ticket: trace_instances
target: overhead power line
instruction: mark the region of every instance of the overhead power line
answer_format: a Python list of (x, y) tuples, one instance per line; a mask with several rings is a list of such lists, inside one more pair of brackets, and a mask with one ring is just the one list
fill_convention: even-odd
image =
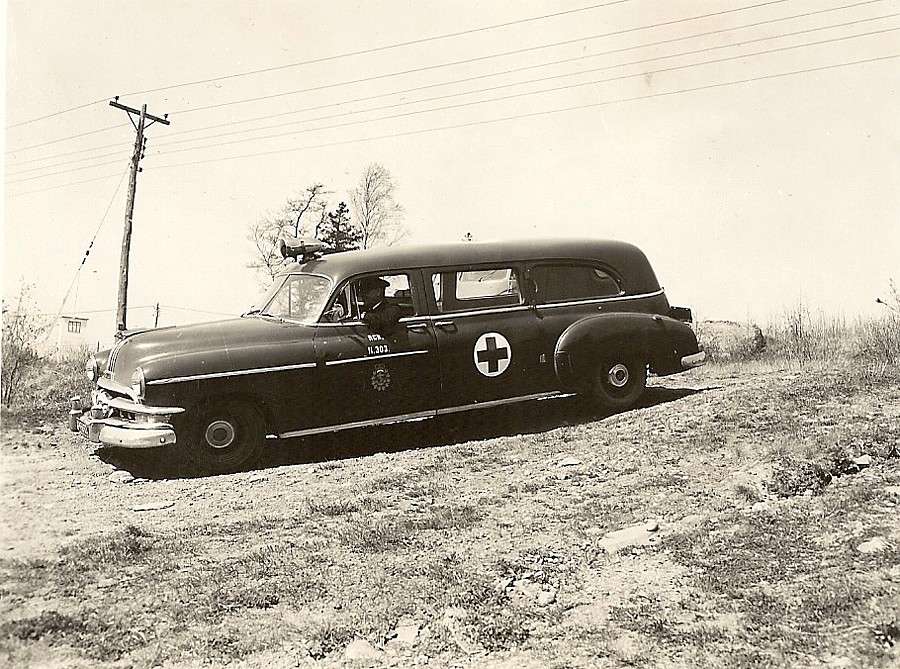
[(99, 104), (105, 101), (105, 99), (94, 101), (75, 106), (39, 117), (6, 126), (8, 130), (51, 118)]
[(715, 89), (736, 85), (756, 82), (871, 63), (880, 62), (900, 58), (900, 53), (778, 73), (669, 91), (546, 110), (518, 114), (490, 119), (454, 124), (409, 131), (392, 132), (388, 134), (363, 138), (357, 138), (296, 147), (279, 149), (246, 154), (155, 166), (153, 169), (158, 170), (189, 166), (302, 151), (373, 141), (393, 139), (398, 137), (418, 135), (449, 130), (466, 128), (528, 118), (532, 118), (611, 105)]
[(67, 291), (55, 316), (55, 320), (59, 318), (63, 311), (70, 294), (89, 256), (95, 241), (99, 234), (106, 220), (113, 203), (130, 168), (130, 160), (129, 167), (123, 172), (119, 182), (94, 234), (91, 239)]
[[(379, 94), (251, 118), (206, 126), (169, 134), (169, 137), (195, 133), (262, 120), (266, 120), (348, 104), (367, 101), (447, 86), (578, 61), (640, 49), (644, 49), (719, 34), (728, 34), (741, 30), (873, 4), (885, 0), (864, 0), (853, 4), (816, 10), (709, 31), (627, 46), (595, 53), (531, 65), (444, 82), (440, 82)], [(558, 75), (423, 99), (406, 101), (396, 104), (330, 115), (293, 122), (246, 129), (224, 134), (235, 135), (288, 126), (300, 123), (321, 120), (455, 97), (544, 81), (570, 76), (578, 76), (605, 68), (594, 68), (573, 73)], [(737, 44), (719, 45), (657, 57), (668, 58), (739, 46), (752, 43), (846, 26), (897, 16), (896, 13), (749, 40), (743, 40)], [(74, 151), (33, 159), (19, 163), (21, 165), (117, 147), (122, 144), (110, 144), (93, 148)], [(89, 156), (71, 161), (24, 170), (7, 172), (7, 178), (18, 175), (87, 160), (93, 160), (118, 154), (105, 154), (101, 156)], [(158, 146), (167, 146), (206, 139), (201, 137), (167, 141)], [(615, 64), (609, 67), (618, 67), (647, 62), (651, 59)], [(389, 75), (382, 75), (354, 81), (375, 80)], [(349, 82), (339, 82), (332, 85), (342, 85)], [(744, 7), (729, 11), (742, 11)]]
[[(498, 58), (568, 45), (656, 28), (675, 25), (691, 21), (705, 19), (782, 3), (790, 0), (771, 0), (761, 3), (689, 17), (602, 33), (595, 35), (528, 47), (441, 64), (426, 66), (389, 74), (312, 87), (290, 92), (285, 92), (204, 106), (177, 110), (172, 114), (184, 114), (250, 102), (256, 102), (296, 94), (316, 91), (343, 85), (360, 83), (377, 79), (404, 75), (483, 61)], [(858, 4), (866, 4), (883, 0), (867, 0)]]
[(120, 124), (81, 133), (74, 134), (52, 140), (13, 149), (8, 149), (5, 153), (5, 155), (13, 154), (24, 151), (42, 147), (61, 142), (79, 138), (90, 135), (97, 134), (107, 131), (122, 128)]
[[(899, 12), (876, 17), (748, 40), (744, 40), (739, 44), (730, 44), (718, 45), (598, 67), (560, 75), (555, 75), (477, 89), (413, 100), (406, 100), (393, 104), (326, 115), (313, 118), (216, 134), (215, 138), (251, 133), (308, 123), (385, 110), (511, 88), (589, 74), (595, 72), (720, 50), (737, 48), (756, 43), (791, 37), (900, 16)], [(637, 76), (633, 74), (620, 76), (555, 88), (518, 94), (514, 97), (550, 92), (568, 88), (607, 82)], [(733, 57), (654, 71), (656, 73), (719, 62), (774, 52), (781, 49), (775, 49), (768, 51), (738, 55)], [(798, 45), (781, 48), (786, 49), (817, 45), (862, 36), (867, 36), (895, 30), (898, 28), (891, 28), (886, 30), (834, 38), (808, 44)], [(211, 139), (207, 137), (162, 141), (158, 146), (163, 147)], [(490, 100), (466, 104), (478, 104), (500, 100), (507, 98), (494, 98)], [(196, 149), (223, 145), (218, 143), (192, 148)], [(425, 113), (436, 110), (421, 110), (410, 114)], [(306, 132), (323, 129), (316, 128), (302, 131)], [(163, 155), (175, 151), (162, 151)], [(245, 141), (252, 141), (259, 138), (252, 138)], [(637, 47), (628, 47), (632, 50)]]
[(98, 177), (59, 184), (52, 186), (15, 193), (6, 193), (5, 196), (7, 199), (59, 189), (93, 182), (111, 179), (119, 176), (119, 174), (115, 173)]
[[(715, 35), (725, 34), (740, 30), (833, 12), (886, 1), (887, 0), (865, 0), (853, 4), (816, 10), (779, 18), (757, 21), (741, 25), (644, 43), (552, 61), (544, 62), (505, 70), (429, 84), (362, 97), (357, 97), (336, 102), (216, 124), (170, 133), (168, 137), (173, 137), (263, 120), (267, 120), (310, 111), (314, 111), (347, 104), (351, 104), (463, 83), (596, 58), (602, 56), (658, 46)], [(368, 82), (404, 74), (416, 73), (435, 67), (448, 67), (466, 63), (470, 61), (455, 61), (443, 65), (427, 67), (339, 82), (321, 87), (310, 88), (286, 92), (278, 95), (290, 95), (307, 92), (320, 88)]]
[(95, 164), (78, 167), (73, 167), (68, 169), (60, 170), (46, 174), (11, 180), (5, 183), (8, 185), (30, 181), (37, 179), (64, 174), (72, 172), (95, 168), (113, 164), (118, 164), (120, 160), (111, 160)]
[[(274, 155), (376, 141), (389, 140), (399, 137), (420, 135), (438, 132), (474, 127), (530, 118), (534, 118), (612, 105), (715, 89), (744, 84), (879, 62), (900, 58), (900, 53), (892, 54), (772, 74), (657, 93), (609, 100), (586, 104), (512, 115), (495, 118), (378, 135), (374, 136), (335, 141), (264, 151), (156, 166), (151, 169), (160, 170)], [(56, 185), (24, 192), (9, 194), (6, 197), (16, 197), (108, 179), (119, 176), (117, 173), (104, 176)]]
[[(13, 177), (29, 173), (72, 164), (73, 160), (68, 160), (60, 163), (54, 163), (37, 167), (29, 168), (23, 170), (13, 171), (8, 171), (6, 174), (7, 177)], [(121, 155), (121, 151), (120, 151), (94, 156), (87, 157), (79, 160), (97, 160), (108, 157)], [(69, 154), (64, 154), (55, 157), (63, 157), (66, 155), (72, 155), (71, 153)]]
[[(641, 76), (643, 74), (626, 74), (556, 87), (501, 96), (487, 99), (442, 106), (426, 110), (417, 110), (382, 116), (377, 118), (337, 123), (321, 127), (304, 129), (209, 144), (159, 152), (161, 156), (258, 141), (352, 126), (451, 110), (543, 94)], [(658, 68), (653, 71), (655, 75), (676, 71), (787, 51), (802, 48), (834, 43), (851, 39), (899, 31), (898, 26), (886, 29), (822, 40), (814, 42), (775, 48), (750, 53), (746, 53), (695, 63), (664, 68)], [(652, 58), (642, 62), (652, 61), (660, 58)], [(313, 120), (327, 120), (327, 117)]]
[[(742, 25), (614, 49), (592, 54), (581, 54), (575, 57), (531, 65), (444, 82), (439, 82), (391, 92), (294, 110), (170, 133), (170, 137), (280, 117), (352, 103), (366, 101), (499, 76), (643, 48), (648, 48), (711, 35), (729, 33), (734, 31), (849, 9), (886, 1), (882, 0), (864, 0), (854, 3), (799, 13), (789, 16), (757, 21)], [(352, 84), (371, 81), (480, 61), (533, 50), (543, 49), (610, 36), (618, 33), (605, 33), (507, 52), (362, 78), (342, 81), (329, 84), (191, 109), (186, 111), (197, 111), (247, 102), (257, 101)], [(121, 147), (119, 143), (46, 156), (16, 163), (22, 165), (106, 149)], [(675, 20), (675, 22), (685, 22), (744, 11), (774, 3), (768, 2)], [(113, 126), (96, 131), (74, 135), (20, 149), (34, 148), (120, 127)], [(625, 29), (631, 32), (667, 25), (673, 22), (667, 22)], [(7, 172), (7, 178), (25, 172)], [(179, 140), (165, 144), (180, 143), (193, 140)], [(101, 156), (83, 158), (90, 161)], [(41, 169), (53, 167), (45, 164)]]
[[(563, 11), (445, 34), (339, 54), (283, 65), (208, 78), (120, 94), (120, 97), (133, 96), (233, 79), (335, 60), (350, 57), (370, 54), (388, 50), (473, 34), (486, 31), (583, 12), (628, 2), (631, 0), (611, 0), (606, 2), (569, 10)], [(108, 97), (14, 124), (7, 125), (7, 130), (19, 127), (105, 102)], [(774, 0), (771, 4), (787, 0)]]
[[(605, 2), (579, 8), (485, 26), (441, 35), (433, 36), (365, 49), (326, 56), (293, 63), (186, 82), (178, 84), (132, 92), (124, 95), (137, 95), (217, 82), (315, 64), (319, 64), (340, 59), (371, 54), (385, 51), (488, 31), (588, 11), (626, 3), (632, 0), (612, 0)], [(763, 4), (774, 4), (788, 0), (772, 0)]]

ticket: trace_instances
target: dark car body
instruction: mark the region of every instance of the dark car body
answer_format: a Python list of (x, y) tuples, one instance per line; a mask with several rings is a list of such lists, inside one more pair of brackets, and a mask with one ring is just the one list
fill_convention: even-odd
[[(313, 256), (285, 265), (258, 308), (236, 319), (130, 333), (88, 365), (98, 384), (89, 409), (73, 406), (71, 424), (92, 440), (107, 445), (139, 448), (179, 443), (208, 471), (230, 471), (245, 463), (265, 437), (280, 438), (430, 417), (440, 414), (568, 393), (586, 393), (613, 410), (627, 409), (640, 397), (648, 370), (659, 375), (677, 373), (705, 362), (690, 324), (690, 309), (671, 307), (644, 253), (625, 242), (581, 239), (407, 246)], [(382, 278), (384, 298), (370, 309), (363, 298), (363, 278)], [(379, 308), (392, 315), (386, 321), (369, 316)]]

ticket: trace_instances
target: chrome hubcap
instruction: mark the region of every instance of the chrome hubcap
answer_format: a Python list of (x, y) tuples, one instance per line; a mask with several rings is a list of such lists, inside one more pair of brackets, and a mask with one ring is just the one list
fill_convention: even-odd
[(623, 364), (619, 363), (610, 368), (608, 372), (608, 380), (611, 385), (617, 388), (622, 388), (627, 385), (629, 378), (629, 369)]
[(217, 420), (208, 425), (205, 433), (205, 437), (208, 444), (214, 448), (226, 448), (234, 442), (235, 436), (235, 431), (233, 426), (226, 421), (221, 420)]

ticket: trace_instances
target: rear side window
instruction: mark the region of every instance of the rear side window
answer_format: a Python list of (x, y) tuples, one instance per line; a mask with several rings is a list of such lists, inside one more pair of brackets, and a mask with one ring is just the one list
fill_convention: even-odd
[(552, 264), (535, 266), (530, 272), (536, 291), (537, 300), (542, 303), (560, 302), (618, 296), (624, 292), (615, 278), (601, 268), (585, 265)]
[(508, 267), (493, 268), (444, 272), (432, 274), (432, 285), (434, 289), (435, 301), (439, 310), (445, 312), (494, 307), (513, 306), (523, 303), (518, 274), (515, 269)]

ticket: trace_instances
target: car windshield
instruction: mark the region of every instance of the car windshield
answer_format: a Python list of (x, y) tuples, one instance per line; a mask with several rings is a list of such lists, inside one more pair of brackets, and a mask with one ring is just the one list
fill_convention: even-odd
[(247, 315), (259, 315), (287, 319), (306, 323), (315, 322), (321, 313), (330, 293), (331, 281), (325, 277), (311, 274), (292, 274), (277, 279), (257, 303), (258, 307), (253, 308)]

